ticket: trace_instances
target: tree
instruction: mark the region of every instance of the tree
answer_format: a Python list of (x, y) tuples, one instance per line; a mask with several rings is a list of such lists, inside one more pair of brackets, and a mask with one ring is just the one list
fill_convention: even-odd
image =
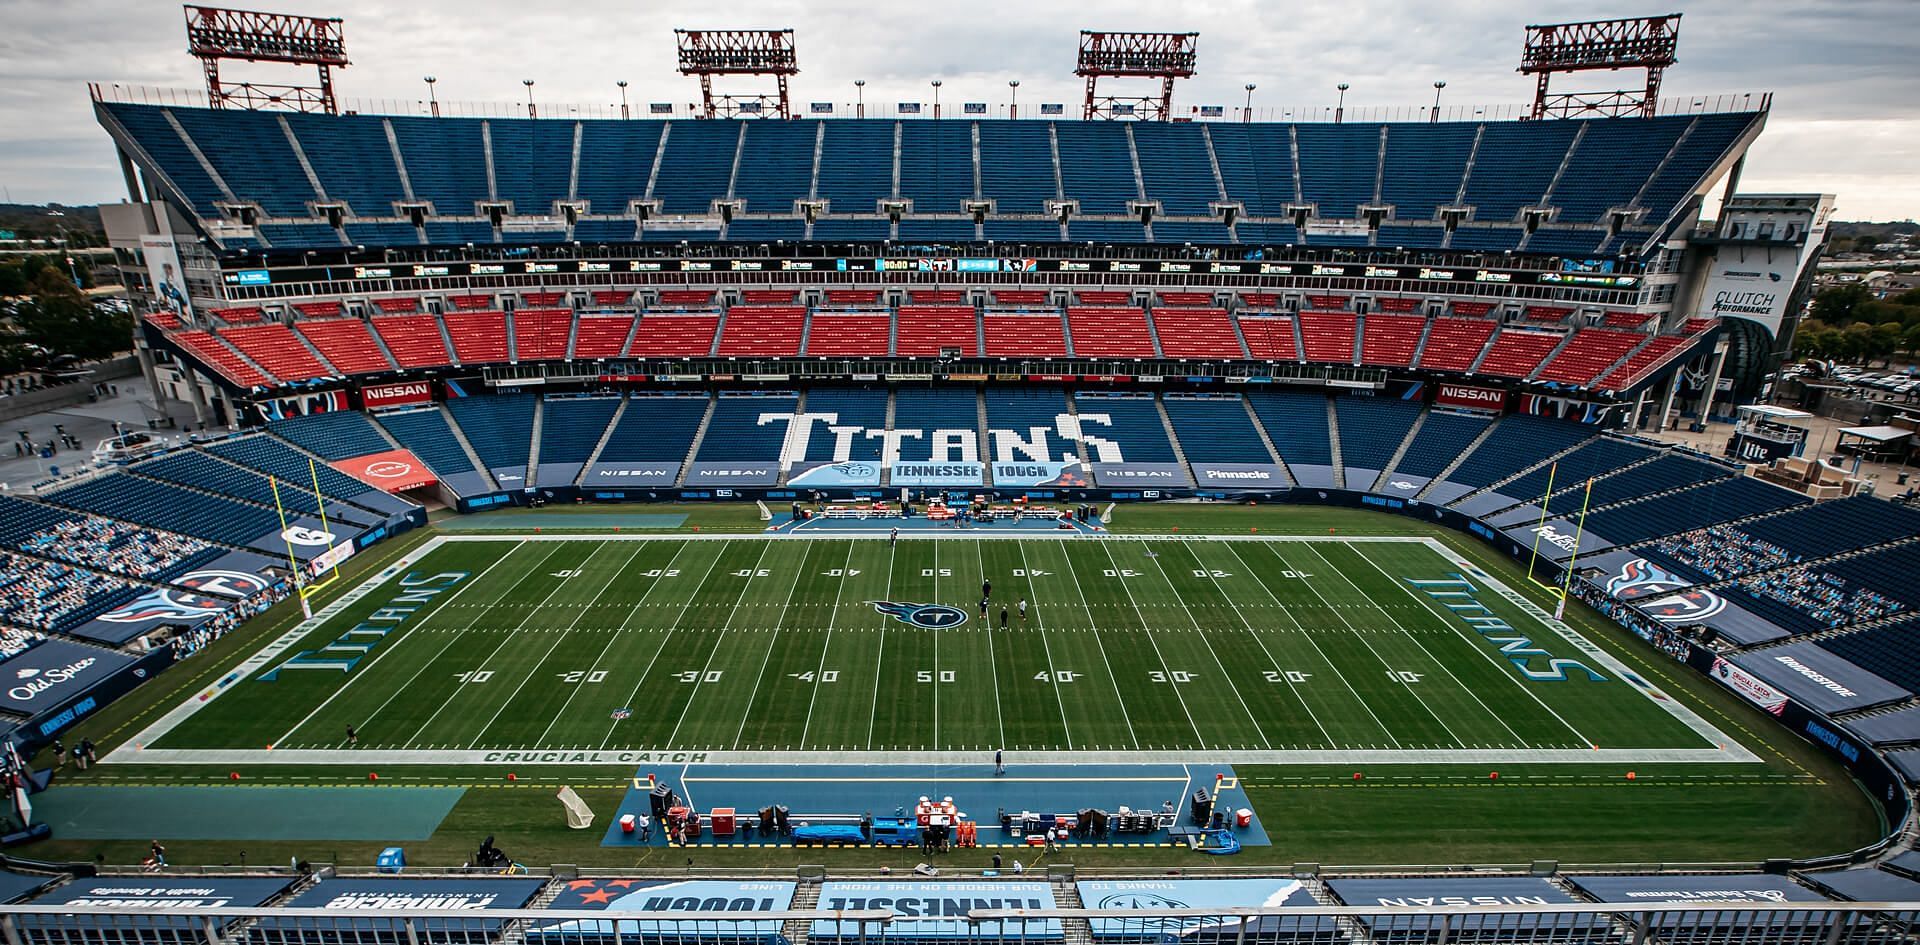
[(1903, 330), (1901, 350), (1909, 354), (1920, 353), (1920, 324), (1910, 324)]
[(1814, 297), (1811, 315), (1831, 325), (1844, 326), (1851, 323), (1855, 317), (1855, 308), (1873, 299), (1865, 285), (1856, 284), (1833, 287), (1822, 291)]

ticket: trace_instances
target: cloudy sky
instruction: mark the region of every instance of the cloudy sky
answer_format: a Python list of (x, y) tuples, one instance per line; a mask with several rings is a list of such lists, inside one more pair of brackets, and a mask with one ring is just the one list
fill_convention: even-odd
[[(235, 5), (344, 18), (352, 66), (336, 76), (339, 94), (372, 110), (410, 109), (426, 96), (422, 75), (437, 75), (439, 99), (486, 103), (525, 101), (521, 79), (533, 78), (538, 101), (606, 107), (619, 100), (615, 80), (627, 79), (632, 102), (689, 102), (697, 86), (674, 72), (673, 28), (794, 27), (802, 69), (792, 88), (796, 101), (852, 101), (855, 79), (866, 79), (866, 102), (930, 101), (929, 79), (942, 79), (942, 103), (986, 101), (999, 113), (1016, 78), (1021, 104), (1077, 101), (1081, 89), (1071, 74), (1078, 29), (1199, 31), (1200, 73), (1176, 92), (1176, 105), (1240, 105), (1253, 82), (1255, 110), (1320, 109), (1333, 104), (1336, 83), (1346, 82), (1348, 108), (1426, 106), (1439, 79), (1448, 106), (1510, 105), (1530, 100), (1531, 82), (1515, 72), (1525, 23), (1672, 12), (1671, 7), (1600, 7), (1570, 0), (1356, 0), (1299, 4), (1255, 0), (870, 2), (791, 0), (565, 2), (561, 0), (260, 0)], [(1697, 0), (1684, 6), (1678, 66), (1668, 71), (1664, 92), (1675, 97), (1771, 91), (1775, 97), (1769, 125), (1750, 155), (1743, 191), (1837, 193), (1841, 220), (1920, 218), (1920, 0)], [(163, 0), (0, 0), (0, 179), (14, 202), (91, 203), (124, 197), (108, 138), (92, 120), (86, 82), (187, 89), (203, 86), (197, 61), (185, 54), (181, 6)], [(236, 77), (261, 78), (270, 73), (239, 66)], [(1611, 87), (1611, 75), (1600, 73), (1589, 87)]]

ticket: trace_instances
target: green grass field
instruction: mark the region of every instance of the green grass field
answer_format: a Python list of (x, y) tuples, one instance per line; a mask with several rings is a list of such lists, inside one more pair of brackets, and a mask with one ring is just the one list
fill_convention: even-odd
[[(357, 590), (358, 599), (271, 647), (251, 670), (152, 735), (145, 749), (219, 751), (331, 751), (339, 762), (378, 752), (480, 752), (477, 762), (499, 751), (704, 752), (710, 759), (769, 752), (1042, 752), (1121, 753), (1186, 750), (1242, 760), (1337, 760), (1344, 751), (1421, 761), (1460, 757), (1553, 760), (1620, 757), (1717, 760), (1724, 737), (1487, 574), (1433, 542), (1417, 539), (1210, 539), (902, 538), (606, 538), (445, 539)], [(981, 583), (991, 580), (992, 596), (982, 620)]]
[[(564, 725), (577, 745), (598, 745), (615, 726), (614, 708), (631, 708), (629, 745), (656, 745), (659, 731), (680, 721), (716, 732), (706, 744), (733, 744), (744, 718), (803, 732), (805, 746), (828, 743), (819, 735), (826, 699), (839, 699), (854, 677), (821, 684), (822, 658), (860, 650), (871, 663), (860, 678), (875, 679), (882, 660), (894, 683), (883, 695), (876, 687), (836, 725), (893, 732), (893, 713), (930, 723), (937, 698), (940, 744), (952, 747), (987, 743), (999, 733), (983, 712), (973, 724), (991, 728), (992, 736), (963, 731), (954, 720), (962, 704), (997, 708), (999, 720), (1031, 719), (1036, 727), (1023, 737), (1010, 728), (1007, 740), (1092, 751), (1089, 733), (1124, 728), (1119, 716), (1102, 716), (1093, 707), (1119, 704), (1136, 723), (1160, 704), (1163, 717), (1204, 699), (1222, 719), (1234, 719), (1242, 691), (1264, 716), (1265, 745), (1333, 745), (1300, 706), (1292, 717), (1279, 713), (1292, 703), (1265, 689), (1267, 668), (1247, 662), (1231, 644), (1260, 638), (1283, 659), (1305, 658), (1309, 635), (1357, 686), (1376, 684), (1383, 700), (1395, 692), (1381, 668), (1360, 658), (1391, 639), (1410, 654), (1409, 639), (1437, 649), (1455, 673), (1493, 670), (1500, 646), (1477, 651), (1441, 623), (1436, 612), (1395, 585), (1416, 572), (1381, 578), (1369, 560), (1392, 573), (1463, 560), (1508, 589), (1527, 604), (1496, 596), (1479, 598), (1553, 656), (1582, 659), (1592, 654), (1525, 618), (1553, 605), (1547, 592), (1527, 582), (1518, 564), (1461, 535), (1418, 520), (1358, 510), (1288, 506), (1134, 505), (1120, 509), (1113, 528), (1146, 539), (1200, 534), (1314, 537), (1418, 537), (1433, 544), (1277, 546), (1267, 551), (1314, 577), (1289, 581), (1262, 570), (1218, 567), (1234, 576), (1195, 582), (1184, 554), (1210, 562), (1248, 560), (1249, 546), (1133, 540), (1070, 546), (1040, 540), (1020, 543), (1030, 561), (1016, 565), (1017, 548), (1001, 542), (952, 542), (914, 549), (930, 556), (904, 577), (921, 588), (920, 568), (950, 568), (952, 576), (936, 576), (941, 601), (966, 608), (970, 620), (958, 630), (924, 631), (882, 616), (865, 603), (874, 569), (838, 581), (820, 573), (794, 584), (752, 621), (767, 632), (748, 634), (714, 628), (749, 626), (737, 605), (749, 587), (771, 583), (758, 576), (722, 594), (722, 585), (676, 590), (678, 629), (625, 619), (637, 603), (662, 600), (666, 582), (638, 575), (655, 567), (656, 554), (713, 555), (715, 571), (747, 568), (744, 557), (764, 551), (772, 566), (827, 571), (881, 548), (864, 539), (717, 543), (712, 535), (756, 536), (761, 527), (752, 505), (690, 505), (670, 507), (690, 516), (680, 530), (660, 533), (640, 551), (619, 537), (571, 527), (570, 509), (545, 509), (536, 525), (545, 533), (575, 532), (576, 543), (523, 542), (527, 520), (489, 512), (462, 522), (500, 530), (496, 534), (461, 533), (478, 546), (443, 545), (407, 567), (437, 572), (454, 564), (446, 555), (473, 554), (458, 566), (474, 577), (457, 583), (461, 593), (421, 607), (390, 640), (371, 647), (352, 673), (285, 670), (277, 683), (253, 683), (251, 676), (264, 668), (263, 650), (281, 658), (326, 645), (372, 612), (392, 579), (381, 574), (443, 533), (431, 527), (382, 544), (347, 563), (345, 577), (319, 596), (331, 615), (317, 633), (295, 633), (300, 614), (291, 602), (278, 606), (145, 687), (88, 717), (68, 737), (89, 736), (116, 760), (87, 772), (65, 771), (60, 782), (83, 790), (87, 785), (201, 785), (239, 791), (274, 785), (339, 786), (372, 792), (417, 785), (459, 785), (468, 791), (430, 840), (408, 843), (409, 858), (417, 864), (457, 865), (481, 837), (494, 833), (523, 862), (682, 869), (688, 857), (673, 851), (632, 852), (599, 846), (599, 831), (568, 831), (551, 796), (556, 785), (571, 784), (603, 817), (629, 789), (637, 766), (616, 754), (604, 759), (535, 766), (489, 759), (499, 752), (402, 749), (437, 710), (460, 697), (433, 725), (457, 734), (440, 736), (437, 744), (466, 744), (492, 730), (502, 745), (525, 743), (556, 722), (552, 744)], [(1520, 863), (1542, 857), (1587, 864), (1743, 862), (1848, 850), (1872, 841), (1887, 829), (1872, 801), (1823, 754), (1738, 697), (1670, 660), (1576, 603), (1565, 615), (1574, 633), (1612, 661), (1655, 687), (1757, 761), (1629, 761), (1639, 753), (1678, 751), (1695, 758), (1708, 751), (1674, 712), (1619, 683), (1615, 673), (1602, 669), (1608, 683), (1544, 682), (1528, 688), (1602, 748), (1577, 762), (1562, 761), (1572, 750), (1555, 748), (1441, 749), (1171, 749), (1186, 757), (1220, 751), (1264, 760), (1234, 762), (1275, 845), (1245, 850), (1234, 864), (1282, 869), (1300, 860), (1333, 864)], [(385, 843), (339, 841), (192, 841), (170, 836), (162, 816), (149, 834), (108, 841), (56, 837), (33, 848), (35, 857), (137, 863), (153, 837), (169, 842), (171, 857), (183, 863), (263, 862), (292, 856), (364, 866)], [(989, 630), (984, 637), (1001, 672), (975, 680), (974, 688), (1019, 682), (1029, 685), (982, 699), (959, 684), (908, 684), (901, 674), (950, 668), (984, 673), (987, 662), (957, 664), (953, 645), (977, 634), (978, 571), (985, 567), (1005, 568), (1007, 577), (995, 577), (995, 600), (1030, 593), (1032, 618), (1029, 629)], [(739, 658), (748, 671), (792, 694), (806, 688), (811, 707), (783, 696), (784, 713), (750, 682), (737, 688), (674, 682), (655, 686), (658, 704), (630, 694), (649, 671), (633, 650), (645, 639), (679, 672), (705, 668), (710, 657)], [(281, 738), (338, 692), (323, 715), (351, 700), (399, 721), (361, 726), (361, 745), (342, 751), (346, 713), (309, 724), (308, 743), (325, 748), (262, 752), (270, 739)], [(797, 863), (822, 862), (818, 851), (747, 847), (697, 851), (699, 868), (789, 868)], [(1193, 866), (1193, 856), (1172, 849), (1073, 849), (1070, 859), (1081, 866), (1136, 869)], [(1403, 742), (1417, 742), (1414, 725), (1461, 724), (1487, 717), (1442, 706), (1425, 676), (1420, 683), (1398, 687), (1402, 701), (1417, 687), (1430, 715), (1410, 711), (1420, 700), (1403, 702), (1410, 716), (1393, 732)], [(1091, 677), (1044, 686), (1035, 674), (1097, 665), (1102, 656), (1121, 659), (1112, 672), (1141, 674), (1116, 698), (1113, 688), (1096, 700)], [(1057, 575), (1035, 575), (1021, 588), (1011, 568), (1067, 572), (1030, 559), (1043, 551), (1069, 562), (1088, 598), (1049, 599), (1041, 591)], [(1475, 678), (1474, 694), (1505, 713), (1534, 698), (1507, 673)], [(836, 869), (913, 866), (913, 854), (882, 850), (835, 851), (830, 861)], [(1144, 675), (1176, 656), (1203, 671), (1214, 665), (1210, 646), (1224, 668), (1200, 682), (1155, 684)], [(522, 675), (460, 685), (455, 674), (478, 671), (491, 658), (497, 673), (509, 653)], [(1187, 744), (1229, 745), (1228, 729), (1202, 731), (1181, 716)], [(800, 639), (813, 645), (810, 666), (785, 667), (774, 658)], [(557, 673), (591, 670), (595, 658), (609, 675), (598, 683), (568, 683)], [(578, 566), (535, 568), (541, 554), (566, 550)], [(910, 640), (927, 645), (920, 669), (898, 660)], [(1122, 567), (1143, 573), (1119, 580), (1104, 575), (1108, 547)], [(490, 729), (486, 719), (510, 704), (516, 729)], [(707, 719), (708, 706), (744, 706), (746, 715)], [(1354, 726), (1353, 711), (1341, 714), (1314, 708), (1327, 723)], [(623, 632), (580, 632), (617, 616)], [(914, 728), (889, 746), (927, 745)], [(894, 570), (888, 567), (872, 599), (884, 599)], [(545, 626), (574, 632), (503, 632), (519, 626)], [(1537, 744), (1561, 744), (1562, 735), (1530, 734)], [(737, 641), (758, 634), (766, 642), (736, 651)], [(137, 750), (152, 732), (168, 731), (153, 740), (162, 748)], [(813, 686), (784, 674), (814, 670)], [(891, 747), (875, 751), (909, 758), (912, 749)], [(566, 580), (550, 578), (562, 569), (584, 572)], [(464, 631), (467, 642), (435, 654)], [(979, 555), (968, 571), (960, 548)], [(1315, 571), (1328, 554), (1340, 567)], [(1313, 683), (1332, 682), (1316, 674), (1305, 690), (1314, 697)], [(802, 629), (807, 614), (820, 621), (812, 630)], [(1015, 705), (1039, 705), (1044, 711), (1015, 711)], [(715, 664), (729, 681), (732, 664)], [(223, 694), (202, 704), (198, 697), (218, 691)], [(1155, 749), (1126, 750), (1147, 758)], [(1377, 624), (1368, 634), (1350, 627)], [(1309, 550), (1308, 566), (1294, 560)], [(742, 745), (774, 743), (741, 738)], [(1162, 702), (1146, 702), (1156, 688)], [(615, 694), (613, 674), (623, 674)]]

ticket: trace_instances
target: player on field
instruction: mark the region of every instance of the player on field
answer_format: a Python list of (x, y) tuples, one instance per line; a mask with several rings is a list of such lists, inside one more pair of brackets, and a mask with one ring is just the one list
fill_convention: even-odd
[(1003, 604), (1000, 609), (999, 614), (1000, 629), (1005, 630), (1008, 628), (1009, 616), (1009, 608)]
[(1028, 605), (1024, 597), (1021, 597), (1018, 601), (1017, 606), (1019, 617), (1023, 624), (1026, 622)]
[(984, 579), (982, 586), (982, 594), (983, 598), (991, 598), (991, 583), (990, 579)]

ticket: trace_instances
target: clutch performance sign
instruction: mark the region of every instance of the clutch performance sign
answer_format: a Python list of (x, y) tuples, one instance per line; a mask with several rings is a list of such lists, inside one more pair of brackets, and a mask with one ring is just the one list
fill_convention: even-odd
[(408, 450), (397, 449), (331, 462), (333, 468), (388, 493), (397, 493), (435, 484), (437, 479), (427, 465)]

